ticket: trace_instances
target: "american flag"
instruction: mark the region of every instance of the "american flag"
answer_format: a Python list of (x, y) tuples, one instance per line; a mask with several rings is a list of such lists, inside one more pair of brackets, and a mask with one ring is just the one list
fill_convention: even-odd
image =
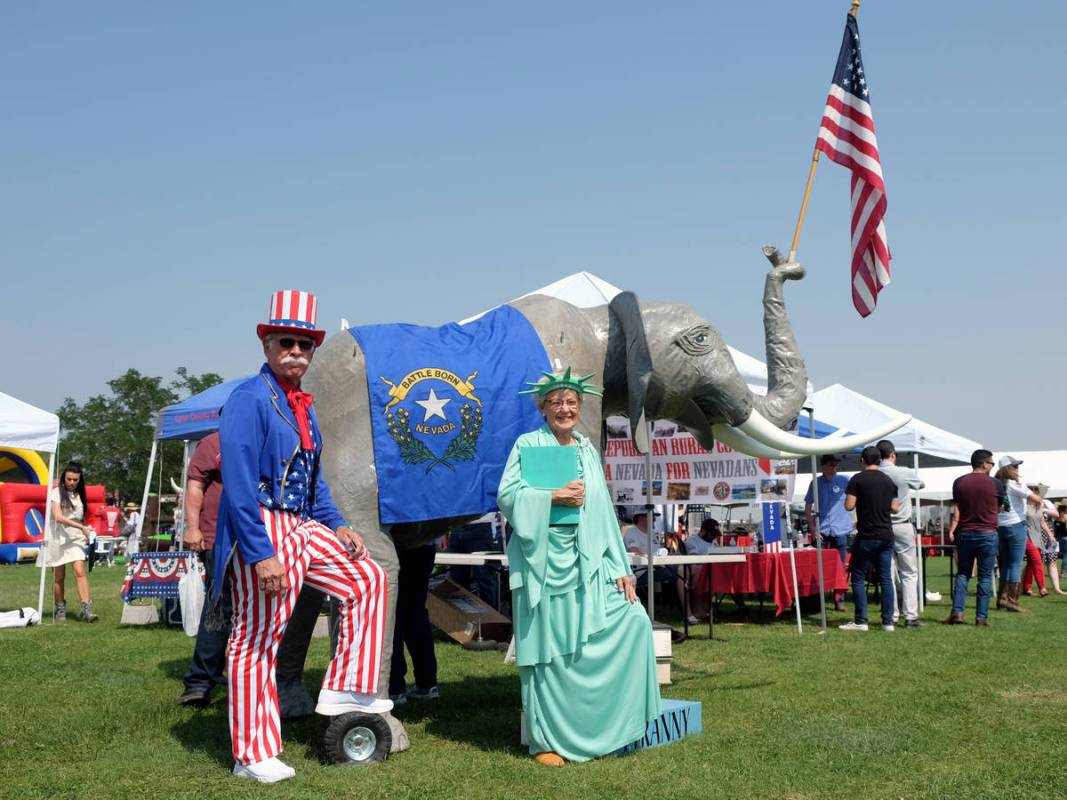
[(849, 13), (832, 83), (820, 127), (816, 147), (836, 162), (851, 170), (851, 237), (852, 249), (851, 272), (853, 303), (860, 315), (866, 317), (874, 310), (880, 290), (890, 283), (890, 253), (887, 242), (884, 221), (886, 206), (885, 189), (869, 97), (869, 89), (861, 58), (857, 19)]

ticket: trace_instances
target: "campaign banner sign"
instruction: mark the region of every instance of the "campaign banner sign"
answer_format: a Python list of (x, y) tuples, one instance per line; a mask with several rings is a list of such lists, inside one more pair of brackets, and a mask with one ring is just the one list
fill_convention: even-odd
[[(652, 445), (652, 499), (656, 504), (677, 503), (723, 504), (790, 501), (793, 494), (797, 461), (755, 458), (716, 441), (713, 451), (705, 450), (685, 429), (670, 421), (656, 421), (653, 428)], [(612, 416), (607, 419), (607, 438), (604, 453), (605, 475), (612, 493), (613, 502), (618, 505), (635, 505), (644, 501), (646, 489), (646, 457), (637, 451), (633, 443), (628, 418)]]

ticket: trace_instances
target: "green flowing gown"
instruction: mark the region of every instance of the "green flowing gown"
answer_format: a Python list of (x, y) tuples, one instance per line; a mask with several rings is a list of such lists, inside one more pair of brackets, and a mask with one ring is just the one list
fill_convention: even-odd
[(498, 504), (514, 529), (507, 546), (517, 657), (530, 753), (555, 752), (570, 761), (583, 761), (612, 752), (644, 736), (648, 721), (661, 714), (650, 621), (639, 603), (629, 603), (616, 586), (616, 578), (632, 574), (598, 454), (587, 438), (575, 432), (580, 477), (585, 483), (585, 499), (577, 525), (550, 526), (551, 490), (532, 488), (522, 480), (518, 453), (524, 446), (560, 446), (547, 426), (519, 437), (510, 454), (498, 491)]

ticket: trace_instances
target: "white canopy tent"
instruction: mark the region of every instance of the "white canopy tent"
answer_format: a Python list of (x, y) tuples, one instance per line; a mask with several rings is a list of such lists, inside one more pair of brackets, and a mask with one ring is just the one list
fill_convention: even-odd
[(8, 395), (0, 392), (0, 446), (48, 452), (54, 454), (57, 447), (59, 431), (59, 421), (56, 415), (38, 408)]
[[(834, 384), (810, 395), (808, 405), (813, 408), (816, 423), (847, 431), (867, 430), (901, 414), (897, 410), (840, 384)], [(921, 467), (969, 463), (971, 454), (980, 444), (913, 417), (910, 422), (895, 431), (889, 436), (898, 452), (919, 454)], [(806, 425), (806, 419), (801, 417), (802, 430)]]
[[(1020, 471), (1021, 478), (1028, 483), (1046, 484), (1049, 488), (1045, 496), (1050, 499), (1067, 498), (1067, 450), (1051, 450), (1047, 451), (1004, 451), (993, 454), (996, 461), (1004, 455), (1009, 455), (1023, 462)], [(969, 466), (924, 469), (922, 475), (926, 486), (920, 493), (921, 499), (935, 501), (940, 500), (951, 501), (953, 481), (970, 470)]]
[[(899, 462), (903, 466), (922, 467), (922, 478), (926, 484), (925, 492), (951, 492), (952, 480), (967, 471), (972, 452), (983, 446), (979, 443), (937, 427), (914, 417), (910, 422), (888, 436), (898, 451)], [(900, 413), (891, 407), (863, 395), (840, 384), (835, 384), (812, 394), (810, 400), (816, 422), (817, 432), (822, 426), (844, 430), (855, 430), (872, 427)], [(798, 474), (795, 484), (794, 501), (802, 502), (811, 481), (811, 474)], [(841, 474), (849, 474), (859, 470), (859, 464), (855, 454), (845, 454)], [(806, 416), (800, 418), (802, 435), (806, 434)]]
[[(950, 496), (952, 480), (967, 471), (971, 453), (983, 445), (913, 417), (910, 422), (887, 437), (893, 442), (898, 452), (901, 465), (915, 466), (916, 455), (926, 487), (923, 492), (947, 492)], [(814, 411), (817, 432), (824, 426), (831, 429), (856, 430), (872, 427), (898, 414), (893, 408), (863, 395), (840, 384), (835, 384), (812, 394), (809, 401)], [(802, 502), (811, 481), (811, 474), (797, 474), (794, 491), (794, 501)], [(858, 471), (859, 467), (855, 454), (845, 454), (842, 475)], [(806, 435), (807, 418), (800, 417), (801, 435)], [(1064, 477), (1067, 486), (1067, 473)]]
[[(42, 550), (46, 547), (51, 525), (51, 504), (47, 499), (54, 475), (55, 455), (58, 446), (59, 430), (59, 420), (57, 416), (0, 392), (0, 446), (49, 452), (47, 480), (45, 486), (46, 493), (44, 531)], [(42, 556), (38, 608), (38, 614), (42, 615), (47, 567)]]

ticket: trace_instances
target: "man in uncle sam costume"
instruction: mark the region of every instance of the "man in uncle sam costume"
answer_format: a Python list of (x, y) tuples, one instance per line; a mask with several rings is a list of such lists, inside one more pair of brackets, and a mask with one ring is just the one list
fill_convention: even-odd
[(267, 360), (259, 374), (238, 386), (225, 403), (220, 424), (222, 489), (215, 551), (228, 556), (217, 560), (214, 590), (217, 601), (225, 569), (233, 568), (234, 618), (228, 661), (229, 712), (235, 775), (270, 784), (293, 776), (296, 772), (277, 758), (282, 749), (275, 671), (278, 647), (302, 585), (306, 582), (339, 599), (340, 627), (336, 653), (325, 674), (316, 712), (332, 715), (354, 711), (384, 713), (393, 703), (376, 698), (386, 605), (387, 577), (383, 569), (370, 559), (361, 536), (346, 525), (318, 469), (322, 440), (310, 394), (299, 390), (301, 380), (325, 334), (316, 328), (317, 299), (308, 292), (285, 290), (273, 294), (268, 322), (256, 328)]

